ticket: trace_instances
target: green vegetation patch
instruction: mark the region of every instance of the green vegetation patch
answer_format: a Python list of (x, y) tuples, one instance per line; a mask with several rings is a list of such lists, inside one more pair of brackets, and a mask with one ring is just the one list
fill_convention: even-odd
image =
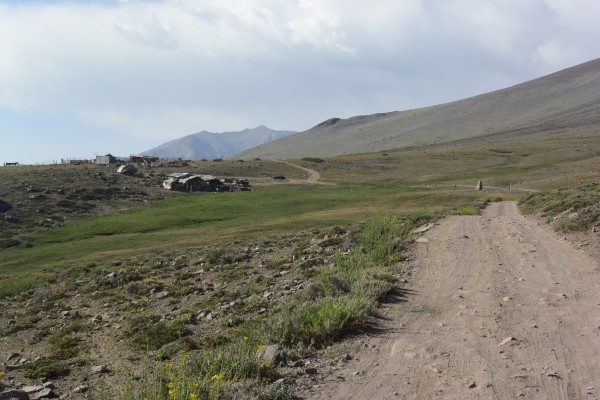
[(558, 232), (582, 231), (600, 226), (600, 186), (597, 184), (590, 184), (581, 186), (577, 188), (568, 188), (547, 192), (535, 193), (530, 195), (523, 199), (520, 203), (521, 210), (525, 213), (532, 214), (537, 213), (547, 218), (547, 221), (552, 223)]
[(0, 299), (7, 297), (11, 297), (39, 286), (42, 283), (47, 281), (51, 278), (48, 274), (40, 273), (31, 273), (28, 274), (0, 275)]
[(177, 320), (169, 321), (161, 320), (159, 316), (148, 314), (144, 314), (135, 316), (128, 321), (124, 330), (124, 336), (132, 347), (137, 350), (147, 351), (148, 350), (157, 350), (170, 343), (174, 342), (183, 337), (189, 335), (189, 332), (182, 321)]

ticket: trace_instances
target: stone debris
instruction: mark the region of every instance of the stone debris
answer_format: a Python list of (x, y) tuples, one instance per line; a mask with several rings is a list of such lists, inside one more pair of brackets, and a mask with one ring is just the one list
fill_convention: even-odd
[(48, 388), (44, 388), (38, 392), (31, 395), (31, 399), (35, 400), (40, 399), (51, 399), (59, 397), (52, 389)]
[(75, 393), (84, 393), (88, 391), (88, 386), (84, 384), (83, 384), (74, 388), (73, 391)]
[(510, 336), (501, 341), (503, 342), (501, 342), (498, 346), (502, 346), (513, 341), (517, 341), (517, 339), (511, 336)]
[(95, 323), (100, 323), (104, 320), (103, 319), (102, 315), (98, 314), (93, 317), (92, 317), (91, 321)]
[(435, 224), (434, 223), (430, 223), (419, 227), (412, 231), (413, 234), (418, 234), (423, 233), (431, 229)]
[(257, 359), (265, 361), (271, 363), (271, 365), (276, 366), (286, 365), (286, 357), (284, 351), (279, 345), (275, 344), (273, 345), (269, 345), (262, 349), (257, 352)]
[(91, 369), (92, 374), (101, 374), (110, 372), (106, 365), (96, 365), (98, 366), (93, 366)]
[(41, 390), (45, 388), (42, 386), (25, 386), (21, 388), (21, 392), (22, 391), (26, 393), (29, 394), (41, 391)]

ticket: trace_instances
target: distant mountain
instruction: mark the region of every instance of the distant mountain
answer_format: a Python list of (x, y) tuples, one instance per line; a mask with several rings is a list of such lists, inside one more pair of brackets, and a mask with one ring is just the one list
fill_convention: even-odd
[(382, 113), (345, 119), (333, 118), (321, 123), (306, 131), (246, 151), (235, 156), (241, 158), (253, 158), (276, 159), (335, 156), (344, 154), (376, 152), (408, 147), (427, 145), (500, 134), (525, 134), (537, 132), (549, 132), (585, 126), (598, 133), (600, 128), (600, 58), (583, 64), (511, 87), (462, 100), (435, 106), (399, 112)]
[(242, 131), (218, 133), (204, 131), (186, 136), (163, 144), (155, 148), (142, 152), (142, 154), (157, 156), (163, 158), (179, 158), (192, 160), (201, 159), (227, 158), (250, 148), (254, 147), (280, 139), (295, 133), (292, 131), (279, 131), (273, 130), (261, 125), (252, 129), (246, 129)]

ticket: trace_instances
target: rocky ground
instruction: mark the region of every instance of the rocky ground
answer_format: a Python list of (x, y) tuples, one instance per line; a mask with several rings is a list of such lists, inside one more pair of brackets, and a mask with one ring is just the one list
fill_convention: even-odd
[[(73, 398), (85, 397), (89, 392), (106, 390), (115, 397), (128, 373), (139, 377), (146, 363), (158, 360), (167, 360), (181, 351), (208, 348), (221, 340), (246, 321), (266, 315), (293, 294), (307, 289), (316, 268), (331, 262), (335, 256), (346, 251), (350, 243), (350, 233), (346, 228), (336, 227), (326, 232), (307, 232), (261, 239), (251, 243), (240, 243), (134, 257), (53, 270), (54, 283), (1, 301), (0, 328), (0, 392), (25, 391), (31, 399), (56, 397)], [(296, 377), (311, 373), (310, 361), (297, 358), (289, 360), (282, 372), (288, 381), (295, 381)]]
[[(126, 375), (138, 376), (148, 363), (169, 359), (182, 351), (208, 348), (223, 341), (238, 326), (251, 319), (266, 316), (289, 296), (306, 289), (315, 269), (332, 261), (334, 257), (348, 249), (350, 238), (346, 228), (337, 227), (328, 232), (302, 232), (244, 243), (238, 242), (182, 251), (155, 253), (82, 265), (65, 266), (46, 271), (54, 276), (49, 285), (24, 292), (17, 297), (0, 299), (0, 391), (2, 399), (20, 395), (24, 398), (83, 397), (104, 391), (116, 397)], [(247, 161), (201, 161), (178, 165), (139, 167), (134, 175), (118, 174), (115, 166), (77, 165), (30, 166), (1, 169), (2, 184), (0, 188), (1, 240), (5, 252), (16, 246), (26, 246), (31, 234), (44, 229), (55, 229), (84, 217), (131, 210), (171, 195), (190, 195), (166, 192), (160, 187), (167, 174), (182, 170), (225, 177), (246, 177), (254, 184), (274, 184), (272, 176), (284, 175), (287, 182), (299, 183), (311, 177), (308, 172), (292, 164), (257, 160)]]

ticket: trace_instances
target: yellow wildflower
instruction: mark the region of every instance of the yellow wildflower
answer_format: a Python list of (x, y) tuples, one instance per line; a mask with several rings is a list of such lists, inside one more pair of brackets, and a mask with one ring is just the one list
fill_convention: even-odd
[(213, 381), (217, 381), (225, 379), (224, 378), (224, 374), (216, 374), (211, 377), (212, 382)]
[(243, 338), (244, 342), (248, 343), (247, 342), (249, 341), (249, 337), (248, 336), (244, 336)]

